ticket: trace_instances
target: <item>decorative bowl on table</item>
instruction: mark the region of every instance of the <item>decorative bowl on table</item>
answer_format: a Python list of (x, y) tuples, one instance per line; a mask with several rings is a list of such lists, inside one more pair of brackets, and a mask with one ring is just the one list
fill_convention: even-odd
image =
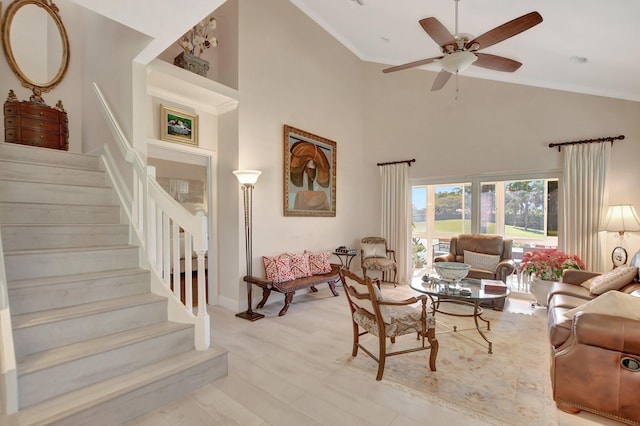
[(434, 265), (436, 271), (442, 280), (449, 282), (457, 282), (466, 277), (472, 265), (456, 262), (435, 262)]

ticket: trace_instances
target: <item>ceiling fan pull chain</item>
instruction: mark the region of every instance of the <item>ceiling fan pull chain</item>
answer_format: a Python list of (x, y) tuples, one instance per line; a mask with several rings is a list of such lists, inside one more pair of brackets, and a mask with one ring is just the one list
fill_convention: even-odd
[[(455, 77), (456, 84), (455, 101), (459, 100), (458, 99), (459, 88), (458, 81), (458, 72), (456, 72), (456, 79)], [(457, 0), (456, 0), (456, 4), (457, 4)]]

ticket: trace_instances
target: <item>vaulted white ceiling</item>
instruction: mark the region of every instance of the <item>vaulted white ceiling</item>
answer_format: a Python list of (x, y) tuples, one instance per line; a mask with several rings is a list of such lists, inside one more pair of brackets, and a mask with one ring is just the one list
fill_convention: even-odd
[[(522, 33), (482, 51), (516, 60), (524, 65), (514, 73), (494, 71), (473, 66), (462, 73), (466, 76), (630, 100), (640, 101), (640, 1), (634, 0), (459, 0), (459, 32), (478, 36), (506, 22), (532, 11), (538, 11), (543, 17), (542, 23)], [(361, 59), (392, 66), (441, 55), (440, 48), (424, 31), (417, 22), (422, 18), (436, 17), (451, 33), (455, 32), (455, 0), (290, 0), (299, 8)], [(420, 68), (436, 72), (440, 70), (439, 65), (435, 63)], [(587, 58), (585, 63), (574, 62), (571, 57)]]

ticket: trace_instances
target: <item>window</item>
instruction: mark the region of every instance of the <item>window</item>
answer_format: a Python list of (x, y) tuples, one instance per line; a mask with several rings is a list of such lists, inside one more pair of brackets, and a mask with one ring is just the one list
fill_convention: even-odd
[(413, 225), (413, 237), (428, 248), (428, 258), (448, 252), (448, 240), (457, 234), (472, 232), (502, 235), (514, 241), (514, 257), (518, 258), (524, 247), (556, 247), (558, 231), (558, 195), (559, 187), (557, 178), (511, 179), (488, 181), (478, 177), (471, 182), (430, 185), (414, 185), (412, 189)]

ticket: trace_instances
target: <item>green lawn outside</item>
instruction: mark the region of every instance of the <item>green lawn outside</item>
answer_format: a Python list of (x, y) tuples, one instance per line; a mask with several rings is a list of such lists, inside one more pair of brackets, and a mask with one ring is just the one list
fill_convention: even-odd
[[(543, 231), (529, 230), (525, 230), (521, 228), (507, 225), (505, 228), (505, 233), (507, 237), (529, 239), (544, 238)], [(440, 220), (435, 222), (435, 228), (436, 232), (449, 233), (460, 233), (464, 232), (462, 226), (462, 219), (454, 219), (450, 220)], [(426, 222), (414, 222), (414, 226), (413, 231), (417, 233), (426, 233)], [(495, 234), (495, 223), (488, 223), (486, 233), (491, 234)], [(470, 220), (465, 220), (465, 229), (471, 229)]]

